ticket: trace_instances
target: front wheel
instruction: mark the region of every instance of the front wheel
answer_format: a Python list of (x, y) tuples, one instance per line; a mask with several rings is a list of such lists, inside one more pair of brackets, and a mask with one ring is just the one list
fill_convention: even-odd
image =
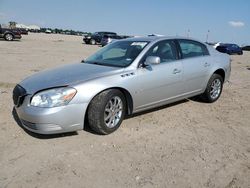
[(99, 94), (92, 100), (88, 109), (88, 121), (91, 129), (100, 134), (109, 134), (113, 132), (118, 129), (123, 120), (125, 115), (126, 103), (125, 98), (122, 92), (118, 90), (114, 89), (110, 89), (103, 92)]
[(220, 75), (216, 74), (213, 74), (209, 80), (207, 86), (206, 90), (205, 91), (202, 95), (203, 96), (201, 96), (204, 101), (210, 103), (215, 102), (220, 96), (222, 92), (223, 86), (223, 79)]
[(7, 41), (11, 41), (15, 38), (14, 37), (12, 34), (8, 33), (6, 35), (5, 33), (4, 39)]

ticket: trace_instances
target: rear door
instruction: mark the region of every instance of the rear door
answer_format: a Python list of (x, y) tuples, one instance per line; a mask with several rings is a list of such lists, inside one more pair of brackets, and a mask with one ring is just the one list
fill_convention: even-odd
[(185, 84), (184, 90), (184, 94), (186, 94), (200, 92), (205, 88), (206, 84), (207, 77), (209, 76), (210, 63), (210, 58), (209, 53), (205, 45), (201, 43), (191, 40), (178, 40), (178, 43), (181, 54), (182, 59), (183, 73), (183, 77)]

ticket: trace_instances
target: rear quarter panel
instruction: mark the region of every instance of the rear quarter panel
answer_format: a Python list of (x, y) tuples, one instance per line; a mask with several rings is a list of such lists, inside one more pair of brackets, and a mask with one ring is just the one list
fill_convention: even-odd
[(231, 71), (231, 60), (229, 55), (227, 54), (218, 52), (218, 51), (211, 47), (208, 47), (208, 48), (210, 55), (210, 61), (211, 65), (210, 72), (210, 76), (207, 81), (207, 83), (209, 79), (215, 71), (219, 69), (223, 69), (225, 73), (225, 82), (229, 80), (230, 75)]

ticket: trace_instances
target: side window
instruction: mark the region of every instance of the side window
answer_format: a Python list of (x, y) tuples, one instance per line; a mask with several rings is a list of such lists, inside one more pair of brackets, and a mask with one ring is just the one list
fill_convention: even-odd
[(184, 59), (187, 58), (201, 56), (208, 55), (208, 51), (205, 45), (201, 44), (201, 43), (190, 40), (179, 40), (180, 48), (181, 48), (182, 56)]
[(239, 48), (238, 46), (234, 44), (234, 45), (231, 46), (236, 49)]
[(147, 53), (144, 59), (145, 59), (144, 62), (148, 56), (155, 56), (160, 57), (161, 63), (171, 62), (172, 61), (177, 59), (177, 56), (175, 44), (173, 41), (170, 40), (164, 41), (159, 42), (152, 47)]

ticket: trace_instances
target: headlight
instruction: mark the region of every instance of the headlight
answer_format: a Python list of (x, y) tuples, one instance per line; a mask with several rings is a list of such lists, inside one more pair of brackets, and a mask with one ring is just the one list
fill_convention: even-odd
[(41, 107), (56, 107), (68, 104), (72, 99), (75, 95), (77, 91), (73, 88), (64, 87), (62, 88), (56, 88), (43, 91), (40, 92), (36, 94), (32, 97), (31, 104), (32, 106)]

